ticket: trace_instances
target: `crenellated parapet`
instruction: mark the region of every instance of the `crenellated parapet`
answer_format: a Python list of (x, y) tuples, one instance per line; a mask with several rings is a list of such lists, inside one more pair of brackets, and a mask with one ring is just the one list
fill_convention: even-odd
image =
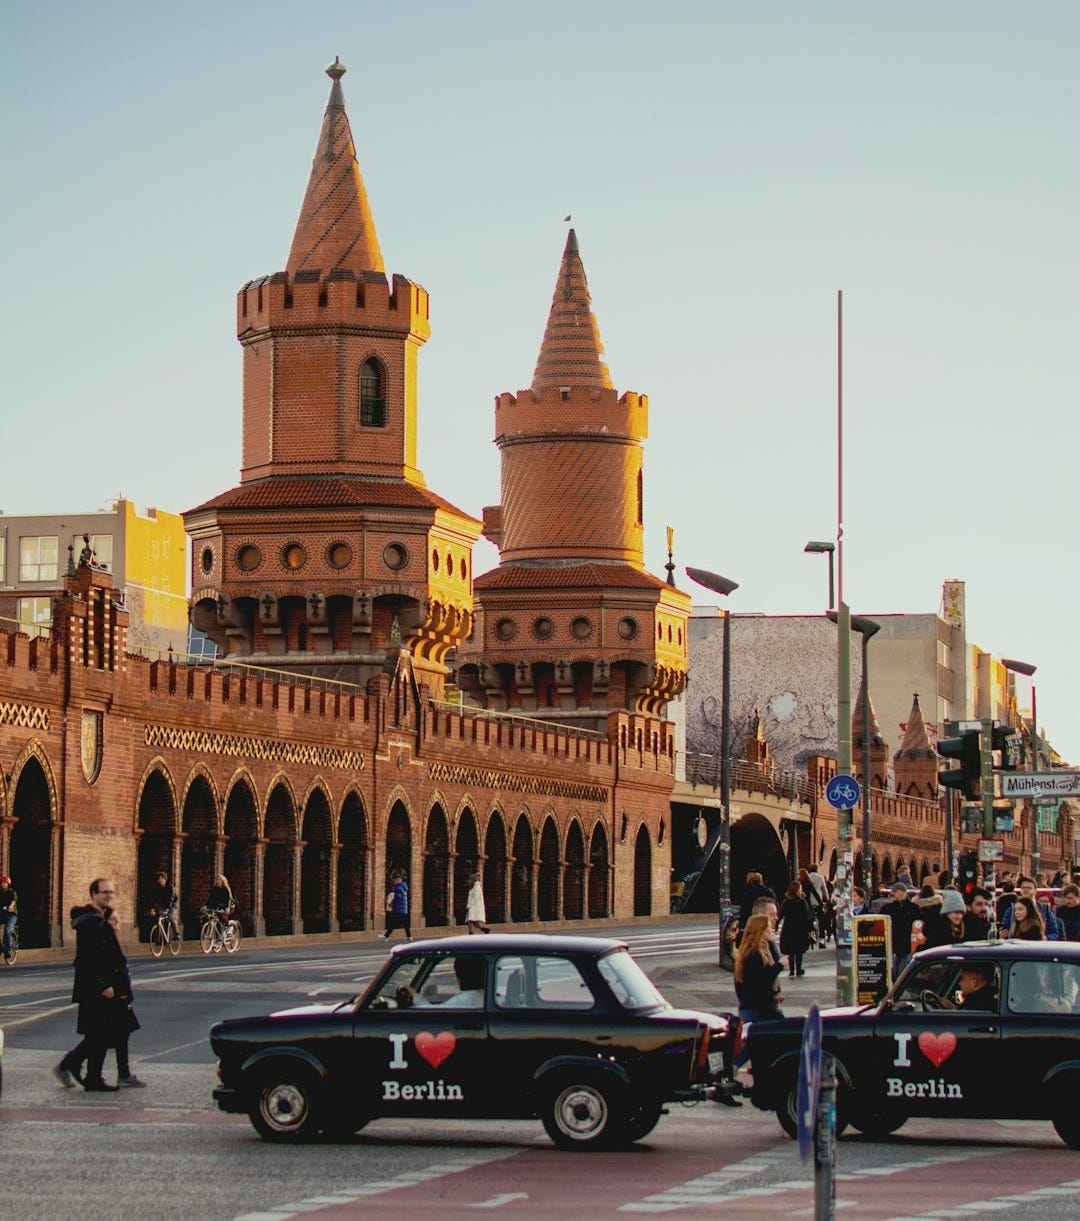
[(640, 442), (648, 436), (648, 396), (630, 391), (620, 394), (614, 389), (571, 385), (566, 387), (551, 386), (498, 395), (495, 400), (495, 440), (501, 447), (530, 437), (587, 436), (594, 440), (607, 438), (614, 442)]

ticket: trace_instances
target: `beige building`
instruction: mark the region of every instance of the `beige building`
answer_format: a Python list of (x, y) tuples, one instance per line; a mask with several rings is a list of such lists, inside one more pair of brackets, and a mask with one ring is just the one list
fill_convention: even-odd
[(188, 629), (188, 606), (186, 592), (186, 539), (181, 516), (150, 507), (141, 515), (133, 503), (121, 497), (98, 511), (47, 515), (9, 516), (0, 511), (0, 619), (9, 630), (17, 623), (20, 630), (35, 636), (51, 624), (53, 599), (60, 594), (68, 568), (77, 566), (88, 538), (94, 564), (112, 573), (114, 590), (132, 617), (127, 639), (131, 651), (173, 648), (178, 653), (185, 653)]

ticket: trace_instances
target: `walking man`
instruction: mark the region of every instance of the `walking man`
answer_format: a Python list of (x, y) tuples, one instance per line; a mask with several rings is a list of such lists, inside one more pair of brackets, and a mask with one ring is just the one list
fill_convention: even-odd
[(395, 929), (402, 927), (406, 941), (412, 941), (409, 911), (409, 889), (402, 870), (394, 869), (390, 876), (390, 888), (386, 897), (386, 931), (379, 934), (380, 939), (388, 940)]
[(90, 904), (72, 909), (71, 917), (76, 936), (76, 948), (72, 1002), (78, 1004), (77, 1031), (84, 1036), (80, 1044), (66, 1054), (52, 1072), (66, 1088), (74, 1088), (79, 1078), (79, 1068), (83, 1059), (87, 1061), (86, 1077), (81, 1079), (85, 1090), (92, 1092), (115, 1092), (120, 1087), (106, 1084), (102, 1078), (103, 1061), (112, 1036), (113, 1002), (117, 994), (116, 965), (112, 948), (115, 938), (108, 924), (106, 912), (114, 903), (115, 889), (110, 878), (96, 878), (89, 884)]
[(2, 930), (4, 956), (8, 957), (11, 947), (11, 938), (18, 922), (17, 909), (17, 894), (12, 885), (12, 880), (9, 876), (5, 875), (0, 878), (0, 930)]
[(480, 872), (472, 872), (470, 876), (470, 887), (467, 894), (466, 912), (467, 930), (470, 935), (475, 932), (490, 933), (490, 929), (486, 924), (486, 909)]

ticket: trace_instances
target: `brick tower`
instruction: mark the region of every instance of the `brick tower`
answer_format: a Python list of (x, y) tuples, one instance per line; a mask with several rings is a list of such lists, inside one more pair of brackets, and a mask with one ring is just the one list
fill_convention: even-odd
[(902, 795), (936, 799), (939, 791), (938, 776), (939, 758), (931, 744), (929, 734), (920, 707), (918, 694), (914, 694), (911, 712), (907, 720), (901, 745), (894, 757), (894, 774), (896, 791)]
[(496, 399), (496, 440), (501, 456), (501, 504), (484, 510), (484, 535), (500, 547), (500, 565), (475, 581), (477, 630), (460, 652), (459, 684), (467, 697), (486, 708), (516, 710), (594, 728), (614, 709), (658, 713), (685, 685), (690, 597), (644, 570), (642, 442), (647, 434), (647, 398), (631, 392), (618, 396), (602, 359), (602, 347), (574, 230), (569, 231), (531, 388)]
[(887, 773), (888, 749), (878, 724), (872, 698), (860, 685), (852, 717), (852, 751), (853, 769), (860, 784), (865, 787), (867, 783), (864, 773), (864, 698), (869, 701), (869, 754), (870, 786), (886, 790), (888, 777)]
[(285, 270), (247, 283), (237, 295), (237, 329), (244, 356), (241, 484), (183, 515), (192, 544), (192, 621), (234, 659), (359, 682), (381, 667), (399, 634), (421, 676), (441, 693), (448, 649), (468, 635), (472, 625), (471, 552), (481, 524), (428, 490), (417, 467), (417, 353), (430, 334), (427, 291), (398, 274), (388, 282), (340, 87), (345, 68), (337, 61), (326, 70), (332, 84), (309, 181)]

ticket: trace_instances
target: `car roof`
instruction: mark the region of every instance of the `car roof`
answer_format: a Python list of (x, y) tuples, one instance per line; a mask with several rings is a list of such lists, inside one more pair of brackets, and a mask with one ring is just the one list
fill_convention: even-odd
[(559, 954), (598, 957), (617, 949), (627, 949), (624, 941), (612, 938), (524, 933), (495, 933), (488, 935), (461, 935), (412, 941), (395, 946), (391, 952), (394, 957), (418, 952), (459, 953), (478, 953)]
[(936, 947), (921, 951), (913, 957), (921, 962), (940, 959), (965, 958), (984, 958), (989, 955), (1016, 960), (1068, 959), (1080, 962), (1080, 942), (1062, 941), (1034, 941), (1023, 939), (1002, 939), (997, 941), (972, 941)]

